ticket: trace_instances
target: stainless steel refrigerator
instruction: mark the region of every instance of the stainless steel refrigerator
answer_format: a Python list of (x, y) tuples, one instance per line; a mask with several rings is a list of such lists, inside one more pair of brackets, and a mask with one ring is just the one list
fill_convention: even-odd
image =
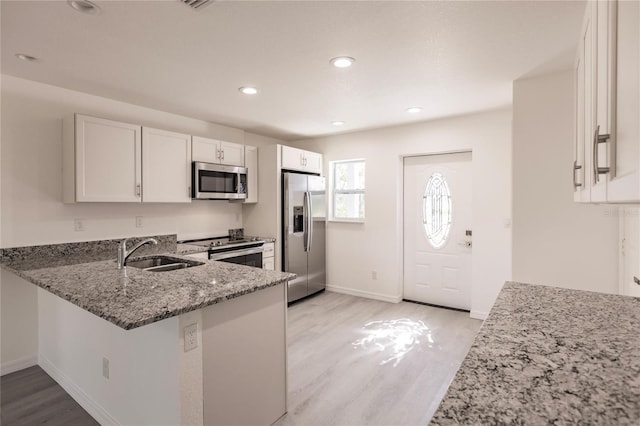
[(283, 271), (291, 272), (297, 274), (297, 278), (289, 281), (288, 294), (288, 301), (292, 302), (325, 289), (326, 283), (325, 253), (326, 225), (326, 194), (324, 177), (288, 172), (282, 172), (283, 190), (283, 225)]

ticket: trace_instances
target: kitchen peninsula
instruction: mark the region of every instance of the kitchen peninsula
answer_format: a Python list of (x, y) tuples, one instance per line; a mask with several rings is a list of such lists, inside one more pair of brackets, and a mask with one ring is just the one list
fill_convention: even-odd
[(503, 288), (432, 420), (433, 425), (478, 424), (595, 424), (611, 425), (637, 424), (640, 412), (640, 298), (509, 282)]
[[(117, 240), (4, 249), (0, 251), (2, 268), (38, 286), (39, 344), (38, 363), (101, 424), (270, 424), (286, 412), (286, 285), (294, 275), (214, 261), (203, 261), (201, 265), (167, 272), (152, 272), (130, 267), (117, 271), (114, 258)], [(164, 253), (177, 259), (189, 259), (176, 254), (176, 235), (158, 236), (159, 245), (145, 248), (136, 257), (147, 257), (152, 254)]]

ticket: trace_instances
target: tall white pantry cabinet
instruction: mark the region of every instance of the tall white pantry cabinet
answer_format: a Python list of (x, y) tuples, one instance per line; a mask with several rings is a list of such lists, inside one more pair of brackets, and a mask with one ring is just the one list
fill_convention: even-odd
[(592, 203), (640, 203), (640, 1), (597, 0), (588, 2), (581, 34), (575, 65), (575, 138), (573, 172), (574, 201)]

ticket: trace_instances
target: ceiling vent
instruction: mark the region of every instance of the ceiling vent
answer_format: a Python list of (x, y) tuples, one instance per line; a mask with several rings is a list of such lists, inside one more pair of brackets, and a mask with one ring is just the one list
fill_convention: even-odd
[(197, 10), (198, 9), (203, 7), (209, 4), (214, 2), (216, 0), (179, 0), (183, 3), (192, 8)]

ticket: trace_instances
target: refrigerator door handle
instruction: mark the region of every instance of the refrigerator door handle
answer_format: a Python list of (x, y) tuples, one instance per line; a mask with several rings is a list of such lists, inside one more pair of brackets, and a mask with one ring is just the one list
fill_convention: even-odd
[(310, 212), (308, 208), (308, 192), (305, 191), (303, 197), (303, 225), (304, 229), (303, 236), (303, 241), (304, 251), (307, 252), (309, 247), (309, 225), (308, 227), (309, 220), (308, 220)]
[(308, 208), (307, 212), (308, 222), (308, 246), (307, 251), (311, 251), (313, 240), (313, 221), (312, 206), (312, 202), (311, 193), (307, 191), (307, 198)]

